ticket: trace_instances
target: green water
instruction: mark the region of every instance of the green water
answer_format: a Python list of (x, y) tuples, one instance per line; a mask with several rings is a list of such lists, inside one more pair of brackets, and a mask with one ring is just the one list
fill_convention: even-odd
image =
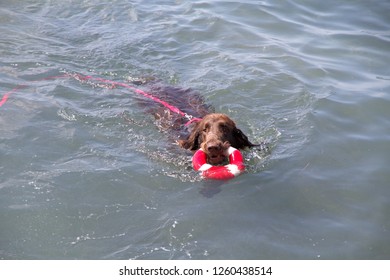
[[(0, 259), (388, 259), (390, 255), (390, 148), (390, 72), (388, 62), (390, 47), (390, 4), (386, 1), (245, 1), (238, 3), (226, 1), (93, 1), (2, 1), (0, 9), (0, 98), (19, 85), (29, 85), (12, 93), (0, 109)], [(253, 142), (267, 141), (271, 149), (269, 155), (252, 150), (244, 152), (248, 172), (224, 184), (203, 181), (191, 168), (191, 156), (172, 145), (168, 137), (156, 127), (153, 117), (138, 105), (140, 98), (123, 88), (105, 88), (71, 79), (44, 79), (64, 73), (78, 73), (124, 82), (133, 77), (158, 77), (164, 84), (196, 89), (216, 111), (228, 114)]]

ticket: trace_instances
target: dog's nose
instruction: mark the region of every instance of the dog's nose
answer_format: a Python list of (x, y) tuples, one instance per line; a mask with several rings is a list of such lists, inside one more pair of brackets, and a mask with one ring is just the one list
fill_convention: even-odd
[(207, 150), (210, 152), (217, 152), (221, 151), (222, 147), (222, 143), (209, 143), (207, 146)]

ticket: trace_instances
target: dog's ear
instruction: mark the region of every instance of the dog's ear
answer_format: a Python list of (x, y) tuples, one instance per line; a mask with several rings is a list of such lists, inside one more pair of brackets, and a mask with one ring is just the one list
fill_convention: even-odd
[(196, 125), (189, 136), (186, 140), (179, 140), (178, 143), (182, 148), (194, 151), (198, 150), (200, 148), (201, 138), (200, 140), (201, 134), (199, 130), (199, 123), (196, 124)]
[(233, 147), (237, 148), (238, 149), (242, 149), (246, 147), (250, 147), (254, 146), (249, 140), (247, 136), (239, 129), (238, 128), (234, 128), (233, 133), (233, 135), (235, 143), (231, 143)]
[(178, 145), (185, 149), (192, 150), (190, 151), (195, 151), (199, 149), (200, 147), (198, 137), (199, 139), (199, 133), (197, 132), (191, 134), (188, 139), (184, 140), (178, 140)]

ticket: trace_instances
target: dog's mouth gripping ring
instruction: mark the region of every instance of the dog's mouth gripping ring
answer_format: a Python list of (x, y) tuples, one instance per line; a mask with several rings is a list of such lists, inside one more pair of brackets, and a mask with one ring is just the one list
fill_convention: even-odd
[(200, 171), (201, 176), (207, 179), (224, 180), (228, 180), (233, 178), (239, 175), (245, 171), (245, 166), (243, 162), (243, 157), (240, 151), (233, 147), (229, 147), (227, 152), (229, 156), (229, 164), (222, 166), (214, 166), (207, 163), (207, 156), (205, 152), (201, 149), (197, 150), (193, 156), (192, 160), (194, 171)]

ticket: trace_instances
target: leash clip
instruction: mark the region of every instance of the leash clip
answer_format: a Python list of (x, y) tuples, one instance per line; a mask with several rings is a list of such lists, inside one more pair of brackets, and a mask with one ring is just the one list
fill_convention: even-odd
[(184, 113), (184, 117), (188, 119), (190, 121), (192, 121), (195, 117), (186, 113)]
[(201, 118), (198, 118), (193, 116), (186, 113), (184, 113), (184, 117), (188, 119), (188, 122), (185, 123), (185, 126), (188, 126), (194, 122), (198, 122), (201, 121)]

